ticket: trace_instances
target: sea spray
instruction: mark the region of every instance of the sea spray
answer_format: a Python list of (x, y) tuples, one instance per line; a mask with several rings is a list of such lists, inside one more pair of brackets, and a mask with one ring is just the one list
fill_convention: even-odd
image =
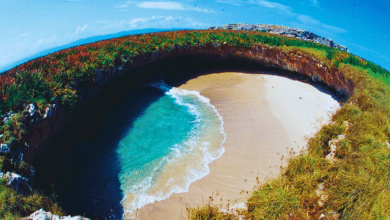
[(156, 88), (161, 91), (165, 93), (170, 91), (172, 88), (172, 86), (169, 86), (169, 85), (165, 83), (165, 81), (161, 79), (161, 80), (153, 82), (151, 82), (144, 85), (149, 86), (155, 88)]
[(128, 133), (119, 143), (117, 153), (121, 162), (121, 172), (119, 177), (124, 195), (122, 202), (126, 217), (135, 217), (135, 211), (147, 204), (167, 198), (174, 193), (187, 192), (191, 183), (209, 174), (208, 164), (222, 155), (225, 150), (222, 146), (226, 137), (224, 131), (222, 118), (214, 107), (210, 104), (210, 100), (200, 95), (199, 92), (182, 90), (177, 88), (172, 88), (161, 98), (150, 106), (133, 124)]

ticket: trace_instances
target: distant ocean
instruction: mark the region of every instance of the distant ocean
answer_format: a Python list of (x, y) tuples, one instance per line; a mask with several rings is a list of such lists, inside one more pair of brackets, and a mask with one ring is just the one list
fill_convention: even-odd
[[(224, 151), (223, 144), (226, 136), (224, 131), (222, 118), (208, 100), (195, 91), (188, 91), (170, 87), (161, 81), (141, 88), (137, 93), (128, 95), (115, 106), (99, 101), (91, 105), (85, 113), (77, 118), (48, 150), (45, 154), (37, 159), (36, 168), (35, 186), (49, 192), (53, 192), (58, 196), (57, 200), (68, 213), (74, 215), (86, 215), (92, 217), (102, 217), (128, 215), (134, 215), (137, 210), (147, 204), (167, 198), (174, 193), (186, 192), (191, 183), (209, 174), (208, 164), (222, 155)], [(99, 112), (99, 108), (108, 108), (104, 114)], [(109, 97), (115, 96), (110, 93)]]

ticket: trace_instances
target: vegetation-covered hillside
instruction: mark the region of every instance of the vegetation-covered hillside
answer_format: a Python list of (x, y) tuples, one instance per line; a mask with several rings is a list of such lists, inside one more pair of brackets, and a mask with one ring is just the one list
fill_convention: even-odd
[[(390, 136), (388, 86), (390, 73), (373, 63), (346, 52), (311, 42), (259, 32), (212, 30), (195, 30), (158, 33), (129, 36), (93, 43), (64, 50), (30, 61), (0, 75), (0, 123), (1, 145), (9, 149), (0, 152), (0, 168), (2, 173), (13, 172), (30, 178), (32, 167), (19, 157), (26, 147), (26, 137), (31, 134), (30, 129), (32, 125), (46, 119), (49, 109), (55, 105), (59, 106), (69, 113), (76, 111), (82, 106), (81, 89), (95, 84), (109, 72), (125, 70), (139, 61), (143, 57), (153, 59), (183, 50), (189, 55), (197, 48), (238, 48), (244, 51), (256, 51), (260, 48), (279, 53), (303, 62), (314, 62), (329, 73), (325, 78), (334, 77), (329, 74), (342, 74), (342, 79), (352, 81), (354, 90), (346, 93), (349, 97), (342, 108), (333, 116), (332, 123), (323, 127), (320, 132), (310, 139), (308, 152), (291, 159), (279, 178), (267, 182), (256, 189), (248, 200), (248, 209), (242, 213), (249, 219), (289, 219), (318, 218), (323, 214), (337, 218), (352, 219), (388, 218), (390, 214), (390, 180), (390, 151), (387, 144)], [(2, 181), (0, 196), (0, 217), (25, 216), (39, 208), (43, 208), (61, 214), (62, 212), (55, 203), (37, 193), (26, 196), (17, 195), (15, 190), (5, 186), (7, 181)], [(214, 214), (219, 218), (228, 218), (224, 213), (215, 212), (212, 206), (190, 211), (191, 219), (211, 219)], [(259, 60), (266, 65), (280, 67), (281, 62), (292, 62), (288, 60), (266, 60), (250, 53), (240, 55), (252, 60)], [(336, 151), (332, 150), (329, 141), (336, 138), (343, 133), (344, 138), (336, 143)], [(298, 68), (288, 66), (283, 68), (300, 73)], [(335, 155), (332, 161), (326, 158), (332, 151)], [(30, 104), (34, 104), (34, 121)], [(326, 83), (330, 80), (321, 79)], [(344, 88), (334, 88), (342, 91)]]

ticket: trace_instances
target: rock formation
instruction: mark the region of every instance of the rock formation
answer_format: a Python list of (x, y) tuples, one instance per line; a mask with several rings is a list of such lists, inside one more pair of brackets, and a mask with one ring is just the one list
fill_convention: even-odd
[(61, 217), (50, 212), (46, 212), (42, 209), (40, 209), (33, 213), (28, 217), (23, 218), (20, 220), (91, 220), (88, 218), (77, 216), (71, 217), (73, 216), (63, 216)]
[(5, 174), (1, 172), (0, 173), (0, 179), (5, 178), (7, 182), (6, 181), (6, 185), (12, 188), (18, 192), (19, 194), (26, 195), (31, 195), (32, 193), (32, 189), (28, 182), (27, 178), (20, 176), (19, 174), (8, 172)]
[(238, 30), (259, 31), (266, 32), (291, 37), (297, 38), (302, 40), (306, 40), (325, 45), (342, 50), (343, 51), (349, 52), (348, 48), (342, 45), (337, 44), (333, 40), (319, 36), (309, 31), (301, 29), (289, 27), (272, 25), (254, 24), (227, 24), (227, 25), (211, 27), (207, 29), (214, 30), (218, 29), (225, 30)]
[[(156, 51), (152, 53), (142, 54), (118, 65), (103, 70), (98, 68), (95, 74), (95, 82), (87, 87), (76, 87), (79, 95), (79, 109), (83, 106), (104, 86), (115, 79), (122, 76), (139, 67), (147, 65), (158, 61), (191, 55), (202, 56), (211, 56), (226, 60), (235, 59), (254, 62), (262, 65), (266, 67), (276, 68), (297, 73), (303, 77), (326, 84), (342, 94), (348, 96), (353, 93), (354, 87), (352, 80), (347, 78), (343, 73), (336, 69), (331, 68), (321, 61), (317, 60), (309, 55), (296, 51), (292, 51), (288, 53), (282, 51), (275, 47), (260, 46), (256, 46), (252, 48), (241, 48), (220, 44), (191, 47), (185, 46), (176, 46), (176, 48), (170, 51)], [(25, 162), (31, 163), (39, 148), (59, 132), (63, 125), (72, 118), (72, 114), (66, 111), (63, 106), (56, 104), (51, 104), (43, 115), (35, 113), (34, 117), (30, 117), (29, 133), (26, 138), (26, 142), (29, 147), (23, 152)], [(152, 76), (147, 76), (133, 75), (134, 79), (147, 81), (146, 77), (154, 77)], [(31, 104), (25, 109), (30, 113)], [(4, 116), (4, 120), (10, 116)]]

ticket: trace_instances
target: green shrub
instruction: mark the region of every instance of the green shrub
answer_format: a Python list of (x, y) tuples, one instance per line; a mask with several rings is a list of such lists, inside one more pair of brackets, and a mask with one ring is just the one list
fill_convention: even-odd
[(31, 195), (26, 197), (19, 195), (12, 189), (4, 185), (5, 184), (4, 180), (0, 180), (0, 219), (19, 219), (29, 215), (37, 210), (42, 208), (46, 211), (50, 211), (54, 214), (63, 215), (67, 214), (54, 202), (54, 200), (35, 192), (35, 193)]

